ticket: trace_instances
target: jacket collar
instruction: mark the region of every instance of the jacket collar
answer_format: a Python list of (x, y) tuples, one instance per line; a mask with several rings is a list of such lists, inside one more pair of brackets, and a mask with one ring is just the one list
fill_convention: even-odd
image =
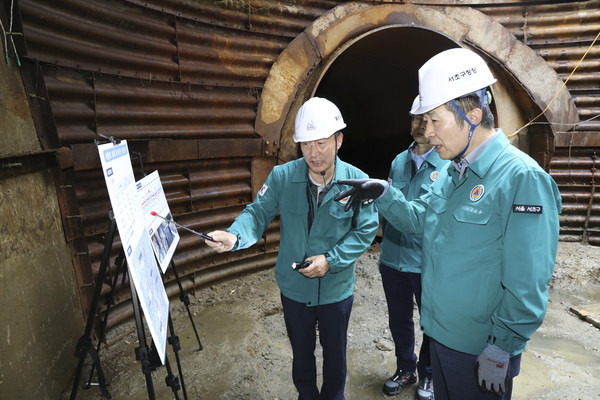
[[(438, 153), (433, 149), (429, 153), (428, 157), (426, 158), (424, 162), (432, 166), (434, 169), (439, 171), (446, 163), (447, 161), (440, 158)], [(404, 163), (407, 164), (412, 162), (412, 157), (409, 150), (411, 150), (415, 143), (414, 141), (409, 148), (405, 153), (405, 159)]]
[[(299, 158), (299, 159), (292, 161), (296, 164), (291, 179), (292, 182), (297, 183), (308, 182), (308, 166), (306, 162), (303, 157)], [(344, 177), (346, 168), (337, 155), (335, 161), (336, 165), (334, 178), (334, 182)]]
[(480, 155), (473, 162), (469, 164), (468, 168), (480, 178), (484, 177), (498, 157), (509, 144), (510, 146), (510, 141), (505, 136), (501, 129), (497, 129), (496, 132)]

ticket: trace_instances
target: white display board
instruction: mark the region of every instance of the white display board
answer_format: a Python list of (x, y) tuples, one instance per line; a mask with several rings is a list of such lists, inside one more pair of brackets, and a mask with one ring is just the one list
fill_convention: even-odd
[[(139, 180), (136, 185), (145, 219), (146, 228), (151, 239), (152, 247), (159, 263), (162, 272), (165, 273), (173, 256), (180, 239), (176, 226), (172, 223), (167, 222), (173, 220), (158, 172), (158, 170)], [(158, 216), (151, 215), (154, 211)]]
[(136, 186), (128, 148), (126, 140), (118, 143), (110, 143), (98, 145), (98, 149), (104, 175), (119, 234), (128, 265), (129, 276), (134, 284), (142, 309), (145, 318), (157, 351), (163, 364), (165, 363), (166, 340), (168, 324), (169, 302), (152, 248)]

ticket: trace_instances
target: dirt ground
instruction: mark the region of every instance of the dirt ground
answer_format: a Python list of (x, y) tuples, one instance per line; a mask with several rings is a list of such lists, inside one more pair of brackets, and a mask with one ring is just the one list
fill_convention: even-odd
[[(298, 398), (291, 380), (291, 351), (285, 330), (278, 290), (271, 269), (203, 288), (190, 297), (192, 303), (190, 307), (203, 349), (201, 352), (191, 322), (183, 304), (177, 300), (170, 304), (176, 333), (180, 338), (182, 348), (179, 355), (186, 395), (181, 389), (176, 394), (165, 384), (166, 368), (161, 366), (152, 375), (155, 399), (209, 399), (289, 400)], [(600, 399), (600, 330), (571, 312), (571, 308), (593, 310), (600, 302), (600, 248), (576, 243), (561, 242), (550, 294), (548, 313), (542, 326), (533, 336), (523, 357), (521, 374), (515, 379), (514, 400), (550, 399)], [(387, 309), (377, 265), (379, 246), (375, 244), (357, 260), (355, 297), (348, 335), (348, 372), (346, 395), (347, 400), (387, 399), (381, 391), (383, 383), (395, 368), (393, 344), (387, 324)], [(108, 389), (114, 399), (149, 399), (150, 395), (139, 361), (135, 360), (134, 349), (138, 344), (133, 322), (132, 326), (113, 331), (109, 337), (109, 346), (100, 349), (101, 362), (109, 384)], [(78, 389), (77, 399), (102, 399), (97, 385), (87, 389)], [(169, 345), (166, 352), (172, 369), (178, 376), (177, 359)], [(416, 387), (412, 386), (393, 399), (414, 399)], [(85, 367), (82, 380), (87, 381), (89, 366)], [(64, 399), (70, 398), (71, 387), (64, 392)], [(320, 369), (320, 348), (316, 347)]]

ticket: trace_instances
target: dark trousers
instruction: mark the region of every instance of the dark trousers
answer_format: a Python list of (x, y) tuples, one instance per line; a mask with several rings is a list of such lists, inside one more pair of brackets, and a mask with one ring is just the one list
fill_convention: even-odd
[(418, 370), (419, 378), (432, 377), (431, 369), (429, 337), (423, 334), (423, 342), (420, 349), (418, 360), (415, 351), (415, 332), (413, 314), (414, 309), (413, 294), (420, 313), (421, 307), (421, 274), (399, 271), (381, 264), (379, 268), (381, 274), (383, 286), (387, 302), (389, 318), (389, 326), (395, 346), (395, 352), (397, 363), (397, 369), (407, 372)]
[[(293, 382), (299, 393), (299, 400), (343, 400), (347, 369), (346, 362), (347, 330), (353, 302), (353, 296), (336, 303), (310, 307), (281, 295), (285, 322), (293, 353), (293, 363), (292, 370)], [(323, 382), (319, 393), (317, 386), (316, 360), (315, 356), (317, 323), (318, 323), (319, 341), (323, 350)]]
[(476, 379), (475, 368), (476, 361), (478, 356), (464, 353), (453, 350), (432, 339), (430, 341), (435, 397), (436, 400), (511, 400), (513, 384), (513, 378), (519, 374), (520, 368), (521, 354), (510, 358), (509, 365), (510, 378), (506, 388), (507, 392), (500, 396), (490, 392), (484, 392), (480, 390)]

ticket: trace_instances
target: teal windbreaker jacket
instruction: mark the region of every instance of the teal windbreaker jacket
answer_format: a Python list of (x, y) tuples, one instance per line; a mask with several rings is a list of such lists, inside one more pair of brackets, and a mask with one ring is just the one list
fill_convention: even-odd
[[(432, 184), (436, 180), (440, 170), (449, 161), (441, 159), (436, 151), (432, 151), (412, 178), (413, 161), (409, 150), (405, 150), (392, 161), (389, 177), (392, 186), (401, 191), (407, 200), (412, 200), (421, 196), (428, 192)], [(420, 273), (422, 260), (421, 253), (423, 237), (420, 235), (401, 232), (388, 223), (384, 218), (382, 223), (383, 237), (381, 245), (380, 261), (383, 265), (403, 272)]]
[(376, 202), (380, 211), (390, 223), (402, 230), (424, 234), (423, 253), (421, 326), (426, 334), (451, 349), (475, 355), (480, 354), (489, 341), (514, 356), (522, 352), (531, 336), (542, 323), (547, 309), (548, 287), (555, 264), (559, 230), (558, 216), (561, 211), (561, 197), (555, 182), (533, 159), (510, 144), (501, 130), (489, 143), (478, 158), (469, 166), (462, 179), (458, 181), (458, 173), (449, 163), (440, 173), (430, 192), (418, 199), (408, 202), (399, 190), (392, 188)]
[[(333, 185), (317, 209), (315, 197), (310, 196), (314, 206), (315, 214), (309, 235), (308, 220), (309, 207), (307, 197), (308, 178), (307, 173), (307, 163), (301, 158), (281, 165), (274, 167), (253, 203), (248, 205), (227, 230), (239, 237), (234, 250), (247, 248), (259, 241), (264, 231), (278, 213), (280, 214), (280, 247), (275, 269), (276, 280), (283, 295), (293, 300), (312, 306), (334, 303), (348, 298), (353, 292), (355, 281), (354, 262), (371, 245), (378, 227), (378, 214), (374, 204), (355, 212), (345, 212), (344, 208), (347, 200), (333, 201), (333, 197), (342, 190), (343, 186), (336, 183), (338, 179), (365, 179), (367, 175), (355, 167), (336, 158), (336, 171)], [(300, 262), (306, 253), (309, 257), (329, 253), (328, 259), (330, 270), (321, 278), (308, 278), (292, 268), (293, 262)]]

